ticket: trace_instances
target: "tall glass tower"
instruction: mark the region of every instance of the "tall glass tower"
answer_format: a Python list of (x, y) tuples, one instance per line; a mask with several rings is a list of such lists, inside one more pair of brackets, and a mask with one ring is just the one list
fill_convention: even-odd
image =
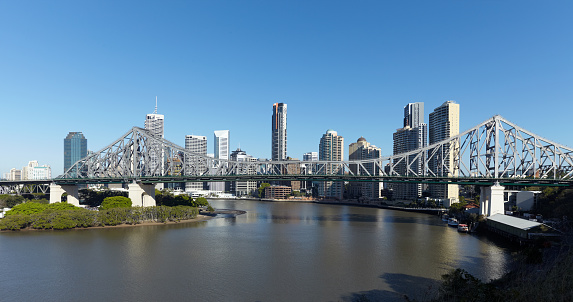
[(66, 172), (74, 163), (83, 158), (87, 156), (87, 140), (84, 136), (82, 132), (69, 132), (69, 133), (64, 140), (64, 172)]

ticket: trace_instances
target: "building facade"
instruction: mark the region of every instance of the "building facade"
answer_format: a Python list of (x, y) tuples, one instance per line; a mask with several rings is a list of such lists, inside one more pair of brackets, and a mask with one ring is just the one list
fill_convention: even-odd
[(29, 162), (27, 166), (23, 167), (21, 171), (21, 180), (40, 180), (51, 179), (51, 167), (48, 165), (44, 165), (40, 166), (38, 161), (34, 160)]
[[(252, 195), (253, 191), (258, 190), (257, 183), (256, 181), (231, 181), (230, 184), (230, 191), (236, 195), (234, 196), (243, 196)], [(230, 154), (230, 160), (240, 162), (255, 162), (258, 160), (239, 148), (238, 148)], [(243, 170), (237, 171), (237, 174), (256, 174), (256, 170), (254, 166), (249, 167), (248, 166), (241, 168)]]
[[(406, 104), (404, 108), (403, 128), (398, 129), (393, 135), (393, 154), (396, 155), (422, 148), (427, 146), (427, 124), (424, 123), (424, 103), (420, 102)], [(410, 183), (395, 183), (391, 185), (393, 192), (393, 198), (400, 200), (410, 200), (420, 198), (426, 186), (422, 184)], [(424, 158), (417, 158), (413, 154), (409, 159), (410, 167), (409, 172), (414, 173), (418, 175), (422, 175)], [(403, 160), (395, 165), (395, 171), (400, 175), (405, 175), (408, 169), (407, 165)]]
[[(214, 132), (214, 139), (213, 143), (214, 149), (214, 158), (216, 159), (229, 160), (230, 152), (230, 130), (218, 130)], [(217, 191), (224, 192), (229, 191), (229, 186), (228, 182), (210, 182), (208, 184), (210, 191)], [(209, 167), (212, 169), (217, 169), (217, 167)], [(217, 163), (220, 164), (225, 164), (223, 163)]]
[(291, 192), (292, 192), (291, 187), (287, 186), (270, 186), (265, 188), (265, 198), (274, 199), (286, 199)]
[[(207, 140), (206, 136), (192, 135), (186, 135), (185, 140), (185, 149), (190, 152), (200, 155), (206, 156), (207, 152)], [(208, 164), (206, 158), (196, 157), (193, 157), (186, 159), (186, 169), (188, 173), (197, 174), (205, 174), (208, 170)], [(204, 189), (204, 182), (187, 182), (185, 185), (185, 191), (195, 191)]]
[[(319, 185), (315, 182), (311, 181), (302, 181), (301, 184), (301, 190), (305, 190), (307, 192), (312, 192), (312, 189), (318, 186)], [(303, 161), (318, 161), (318, 152), (308, 152), (303, 154)], [(312, 170), (312, 165), (306, 164), (305, 164), (301, 166), (301, 174), (313, 174), (315, 171)]]
[[(338, 135), (336, 131), (330, 129), (321, 137), (319, 145), (319, 161), (342, 161), (344, 157), (344, 141), (343, 137)], [(330, 198), (341, 200), (343, 200), (344, 182), (340, 181), (325, 181), (319, 182), (318, 191), (319, 197)], [(344, 173), (343, 169), (334, 171), (332, 166), (327, 166), (325, 170), (325, 174), (340, 174)]]
[(82, 132), (69, 132), (64, 141), (64, 173), (75, 163), (79, 160), (85, 158), (87, 155), (87, 140)]
[(283, 103), (273, 103), (272, 128), (272, 160), (275, 161), (285, 160), (287, 157), (287, 104)]
[[(429, 144), (437, 143), (459, 134), (460, 105), (452, 101), (447, 101), (433, 111), (429, 116)], [(439, 175), (448, 176), (458, 176), (458, 170), (454, 163), (454, 150), (460, 148), (458, 146), (445, 147), (443, 152), (432, 157), (429, 161), (429, 167)], [(453, 201), (457, 201), (459, 196), (459, 188), (457, 184), (430, 184), (429, 189), (430, 197), (441, 199), (449, 199)]]
[[(164, 115), (157, 114), (157, 98), (156, 101), (155, 112), (151, 114), (147, 114), (145, 122), (145, 129), (149, 131), (149, 133), (155, 137), (162, 139), (164, 138)], [(151, 147), (149, 151), (150, 157), (150, 161), (148, 169), (148, 173), (151, 175), (163, 175), (165, 167), (164, 160), (164, 151), (160, 148), (155, 148)]]
[[(349, 145), (349, 161), (357, 160), (376, 159), (381, 157), (381, 149), (369, 143), (364, 137), (360, 137), (356, 142)], [(361, 198), (376, 199), (380, 198), (381, 190), (381, 182), (350, 182), (348, 194), (349, 198)], [(372, 175), (380, 175), (381, 173), (379, 167), (372, 163), (364, 163), (363, 166), (366, 171)], [(349, 164), (350, 171), (354, 174), (363, 173), (362, 169), (358, 164)]]

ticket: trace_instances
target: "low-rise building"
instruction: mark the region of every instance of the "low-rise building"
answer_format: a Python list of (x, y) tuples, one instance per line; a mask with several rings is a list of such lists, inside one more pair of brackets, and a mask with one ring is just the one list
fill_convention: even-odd
[(287, 196), (292, 192), (291, 187), (285, 186), (270, 186), (265, 188), (265, 198), (274, 199), (286, 199)]

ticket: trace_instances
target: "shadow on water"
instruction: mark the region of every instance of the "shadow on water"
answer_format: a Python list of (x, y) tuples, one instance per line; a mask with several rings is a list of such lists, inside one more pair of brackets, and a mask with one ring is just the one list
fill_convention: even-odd
[(432, 279), (402, 274), (386, 273), (380, 276), (390, 287), (393, 291), (375, 289), (368, 291), (363, 291), (349, 294), (341, 297), (342, 301), (354, 302), (357, 301), (426, 301), (436, 297), (438, 291), (439, 283), (438, 281)]

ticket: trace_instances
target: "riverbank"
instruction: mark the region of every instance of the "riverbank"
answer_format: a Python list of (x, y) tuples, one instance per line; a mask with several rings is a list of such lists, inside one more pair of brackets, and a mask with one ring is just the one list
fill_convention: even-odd
[[(181, 224), (188, 223), (205, 221), (213, 218), (216, 216), (198, 214), (196, 218), (188, 219), (177, 221), (168, 221), (164, 222), (154, 221), (145, 221), (134, 224), (124, 223), (116, 225), (99, 226), (79, 227), (72, 228), (64, 230), (77, 230), (98, 229), (121, 228), (141, 226), (154, 226), (158, 225)], [(35, 231), (60, 231), (62, 230), (46, 229), (37, 229), (29, 226), (18, 230), (0, 230), (0, 233), (7, 232), (24, 231), (22, 232)]]

